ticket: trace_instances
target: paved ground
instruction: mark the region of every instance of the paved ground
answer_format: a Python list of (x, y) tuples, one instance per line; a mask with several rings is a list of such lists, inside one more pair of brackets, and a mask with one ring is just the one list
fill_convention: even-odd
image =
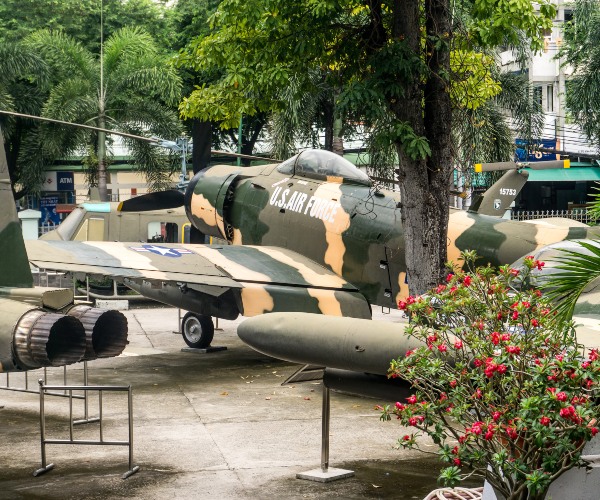
[[(213, 344), (227, 346), (227, 351), (205, 354), (181, 352), (183, 341), (171, 331), (177, 328), (177, 309), (137, 309), (126, 312), (130, 328), (130, 344), (122, 357), (90, 363), (90, 384), (132, 385), (134, 389), (134, 462), (142, 467), (139, 473), (123, 481), (120, 475), (127, 470), (127, 449), (116, 447), (48, 445), (48, 461), (56, 463), (56, 469), (35, 479), (31, 472), (40, 466), (39, 423), (39, 396), (9, 391), (0, 391), (0, 499), (84, 499), (127, 498), (142, 499), (267, 498), (328, 498), (334, 495), (343, 498), (422, 498), (435, 486), (439, 462), (422, 455), (394, 449), (395, 440), (405, 432), (396, 422), (382, 423), (373, 407), (378, 401), (332, 394), (330, 466), (353, 469), (356, 477), (325, 485), (296, 479), (295, 474), (320, 466), (321, 407), (321, 383), (308, 382), (284, 386), (280, 385), (299, 366), (277, 361), (253, 352), (236, 337), (236, 322), (219, 321), (223, 331), (216, 333)], [(122, 395), (104, 395), (104, 439), (126, 439), (126, 402)], [(46, 405), (49, 437), (63, 438), (68, 436), (68, 399), (48, 397)], [(590, 343), (600, 344), (600, 331), (594, 318), (584, 317), (582, 331)], [(75, 439), (98, 438), (98, 424), (75, 427)], [(80, 366), (69, 369), (69, 383), (82, 383), (82, 371)], [(401, 322), (397, 311), (389, 315), (375, 314), (378, 319)], [(62, 369), (51, 373), (49, 383), (62, 383)], [(11, 375), (11, 385), (24, 385), (23, 374)], [(83, 415), (82, 403), (75, 400), (75, 418)], [(32, 372), (28, 384), (33, 387), (41, 372)], [(95, 413), (95, 400), (89, 413)]]

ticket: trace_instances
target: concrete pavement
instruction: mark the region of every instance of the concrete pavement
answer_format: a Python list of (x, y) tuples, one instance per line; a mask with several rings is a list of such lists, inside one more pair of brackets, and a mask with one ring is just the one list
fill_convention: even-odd
[[(331, 405), (330, 466), (355, 470), (355, 477), (325, 484), (295, 479), (295, 474), (320, 466), (321, 426), (321, 385), (318, 381), (281, 385), (299, 366), (267, 358), (244, 345), (235, 334), (238, 321), (220, 321), (213, 345), (227, 346), (227, 351), (204, 354), (180, 352), (184, 344), (180, 336), (171, 332), (177, 328), (177, 309), (152, 308), (127, 310), (131, 342), (121, 357), (89, 363), (90, 385), (132, 385), (134, 397), (134, 461), (142, 470), (126, 480), (120, 478), (127, 469), (127, 450), (122, 447), (47, 445), (48, 462), (56, 463), (56, 469), (36, 478), (31, 473), (40, 466), (39, 421), (39, 396), (0, 390), (0, 499), (90, 499), (127, 498), (138, 499), (279, 498), (294, 499), (339, 497), (351, 499), (370, 498), (421, 499), (435, 487), (440, 462), (421, 453), (394, 450), (395, 441), (406, 432), (395, 422), (382, 423), (374, 406), (378, 401), (332, 393)], [(127, 439), (126, 401), (122, 394), (104, 396), (104, 439)], [(68, 437), (68, 399), (46, 398), (48, 437), (63, 438)], [(596, 317), (578, 317), (580, 335), (586, 344), (600, 345), (600, 328)], [(75, 439), (98, 438), (98, 423), (75, 427)], [(69, 384), (82, 383), (82, 366), (69, 367)], [(402, 323), (404, 319), (397, 310), (386, 316), (377, 310), (374, 318)], [(62, 370), (51, 370), (48, 383), (62, 384)], [(29, 386), (36, 389), (40, 371), (29, 374)], [(23, 385), (23, 374), (11, 374), (11, 385)], [(76, 419), (83, 415), (83, 404), (79, 400), (74, 403)], [(96, 398), (91, 398), (90, 415), (97, 414)], [(0, 385), (4, 384), (4, 375), (0, 375)]]

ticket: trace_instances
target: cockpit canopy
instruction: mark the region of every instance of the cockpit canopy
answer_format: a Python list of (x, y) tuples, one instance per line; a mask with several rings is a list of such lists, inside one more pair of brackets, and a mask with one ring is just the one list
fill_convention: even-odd
[(334, 180), (333, 178), (341, 179), (337, 182), (360, 184), (368, 186), (372, 185), (370, 178), (350, 162), (337, 154), (324, 150), (318, 150), (310, 149), (304, 151), (281, 163), (277, 169), (281, 173), (305, 177), (322, 180)]

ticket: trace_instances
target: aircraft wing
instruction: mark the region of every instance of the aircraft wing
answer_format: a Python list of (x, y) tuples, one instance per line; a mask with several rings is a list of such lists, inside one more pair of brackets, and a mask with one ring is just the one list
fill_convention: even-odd
[(370, 318), (370, 306), (356, 288), (339, 276), (294, 251), (275, 247), (158, 244), (140, 243), (52, 241), (29, 240), (26, 244), (29, 261), (38, 268), (82, 274), (108, 276), (119, 280), (148, 297), (171, 305), (202, 314), (209, 314), (230, 319), (240, 314), (250, 316), (267, 312), (300, 311), (342, 316)]

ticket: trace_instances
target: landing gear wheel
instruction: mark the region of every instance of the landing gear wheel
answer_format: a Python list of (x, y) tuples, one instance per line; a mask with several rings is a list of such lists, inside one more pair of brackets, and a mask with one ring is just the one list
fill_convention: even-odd
[(213, 339), (214, 333), (214, 326), (211, 316), (199, 315), (189, 312), (182, 318), (181, 329), (182, 335), (185, 342), (189, 347), (193, 348), (204, 349), (209, 347)]

